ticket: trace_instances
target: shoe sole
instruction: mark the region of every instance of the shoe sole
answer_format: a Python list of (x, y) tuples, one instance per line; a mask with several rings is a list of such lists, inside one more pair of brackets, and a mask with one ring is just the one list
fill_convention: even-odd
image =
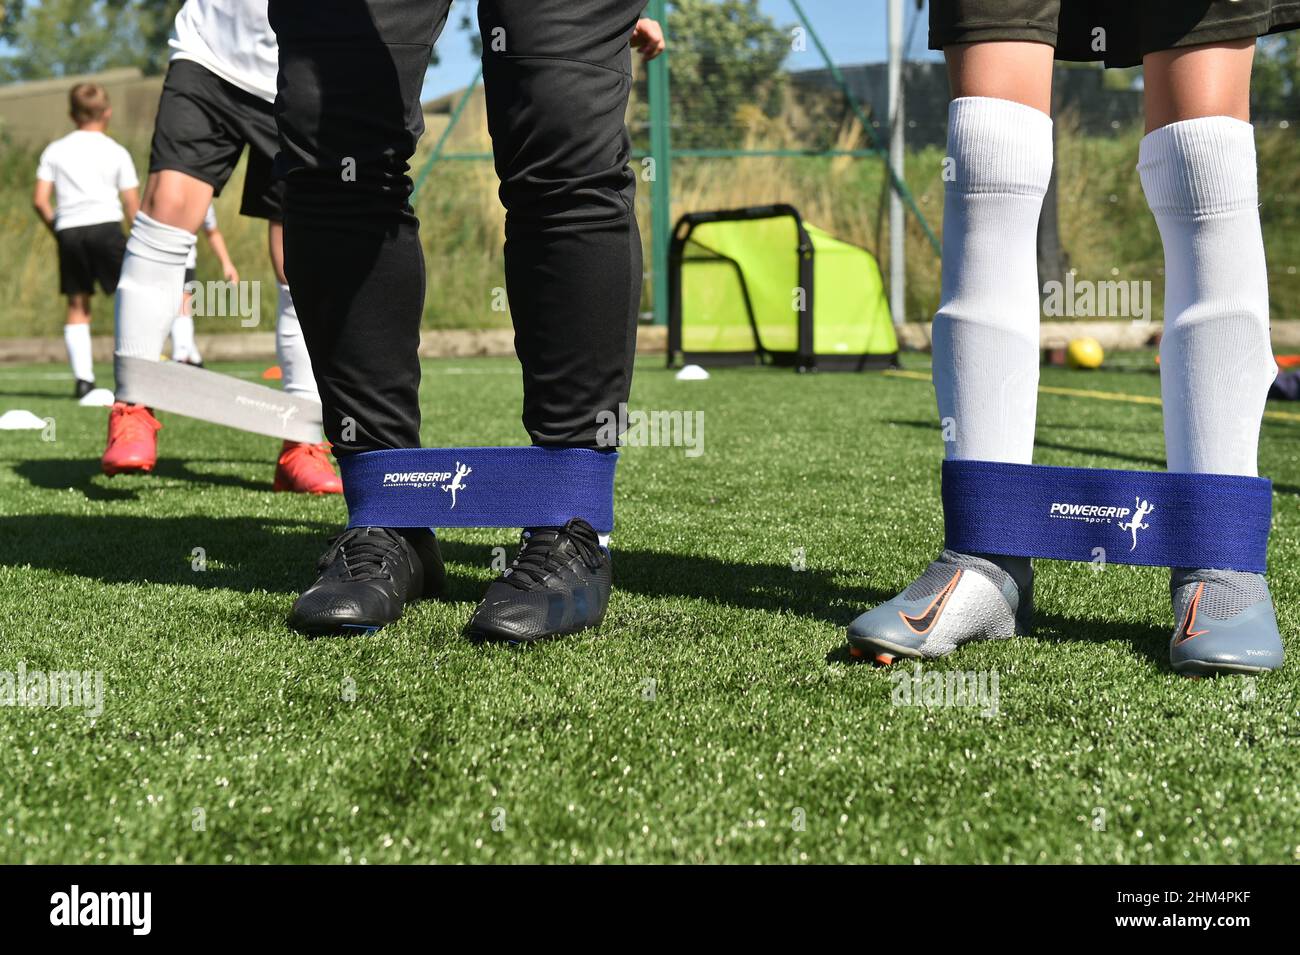
[(283, 485), (278, 482), (273, 482), (272, 491), (276, 493), (300, 493), (315, 496), (324, 496), (334, 494), (341, 494), (343, 490), (330, 490), (326, 491), (318, 490), (303, 490), (296, 488)]
[(294, 631), (310, 637), (370, 635), (397, 621), (391, 621), (384, 623), (353, 623), (333, 622), (317, 624), (302, 624), (286, 619), (286, 625)]
[[(923, 658), (921, 654), (882, 640), (868, 641), (863, 640), (855, 642), (851, 637), (849, 652), (853, 658), (864, 659), (870, 656), (875, 662), (884, 666), (892, 665), (899, 657), (914, 659)], [(1274, 668), (1234, 664), (1219, 664), (1193, 660), (1174, 665), (1175, 671), (1186, 677), (1194, 679), (1224, 675), (1259, 675), (1272, 672)]]
[(509, 635), (475, 628), (468, 623), (462, 632), (463, 637), (471, 642), (486, 643), (497, 643), (518, 646), (531, 645), (596, 629), (603, 623), (603, 616), (601, 620), (576, 628), (546, 633), (528, 637), (513, 634)]
[(122, 474), (147, 474), (151, 473), (155, 466), (156, 462), (147, 464), (137, 465), (105, 466), (101, 465), (103, 474), (110, 477)]
[(1172, 665), (1175, 671), (1190, 678), (1199, 678), (1223, 675), (1259, 675), (1272, 672), (1276, 668), (1253, 666), (1242, 664), (1220, 663), (1198, 660), (1190, 660)]
[(360, 625), (344, 624), (331, 627), (307, 627), (288, 624), (289, 628), (302, 635), (313, 638), (335, 636), (339, 637), (358, 636), (368, 636), (376, 633), (388, 625)]
[[(847, 639), (850, 647), (850, 655), (856, 658), (864, 658), (870, 655), (878, 664), (890, 665), (900, 658), (915, 659), (938, 659), (942, 656), (928, 657), (917, 649), (894, 643), (881, 638), (865, 638), (848, 635)], [(955, 652), (970, 643), (990, 642), (1024, 636), (1018, 629), (1012, 637), (996, 638), (969, 641), (948, 652)]]
[(861, 659), (870, 656), (879, 664), (887, 666), (893, 664), (898, 658), (917, 659), (924, 659), (924, 655), (915, 649), (892, 643), (886, 640), (875, 638), (861, 638), (849, 636), (850, 656)]

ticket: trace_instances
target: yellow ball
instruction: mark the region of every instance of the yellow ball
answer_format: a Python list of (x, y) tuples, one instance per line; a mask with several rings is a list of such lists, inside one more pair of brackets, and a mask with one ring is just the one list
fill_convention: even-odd
[(1096, 339), (1089, 337), (1082, 337), (1071, 340), (1068, 345), (1066, 355), (1067, 362), (1071, 368), (1086, 369), (1095, 369), (1101, 366), (1104, 358), (1104, 352), (1101, 345)]

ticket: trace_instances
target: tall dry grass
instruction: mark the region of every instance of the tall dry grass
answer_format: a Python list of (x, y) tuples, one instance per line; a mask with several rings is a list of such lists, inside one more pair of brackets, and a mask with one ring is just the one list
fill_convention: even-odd
[[(737, 159), (680, 158), (672, 170), (673, 214), (778, 202), (794, 204), (810, 222), (875, 252), (889, 275), (885, 180), (881, 163), (873, 159), (785, 158), (752, 157)], [(1126, 129), (1104, 137), (1083, 136), (1068, 116), (1058, 122), (1058, 166), (1062, 242), (1079, 277), (1100, 281), (1116, 278), (1151, 280), (1159, 303), (1163, 259), (1157, 232), (1143, 197), (1135, 168), (1140, 129)], [(509, 313), (499, 309), (504, 279), (502, 260), (503, 214), (497, 199), (495, 175), (489, 162), (445, 161), (434, 167), (417, 199), (426, 261), (428, 294), (423, 319), (425, 327), (488, 327), (509, 325)], [(57, 294), (55, 245), (30, 210), (30, 191), (38, 150), (0, 147), (0, 336), (59, 335), (64, 307)], [(1261, 209), (1268, 251), (1274, 318), (1294, 318), (1300, 298), (1300, 152), (1293, 130), (1259, 130)], [(265, 250), (265, 225), (236, 215), (243, 174), (241, 167), (217, 204), (222, 227), (243, 277), (263, 281), (263, 314), (274, 314), (274, 280)], [(929, 320), (939, 296), (939, 262), (916, 223), (909, 218), (906, 247), (908, 273), (907, 318)], [(937, 233), (942, 229), (942, 149), (932, 148), (909, 153), (905, 175), (918, 205)], [(752, 146), (799, 145), (779, 120), (765, 127), (762, 118), (749, 118)], [(649, 270), (650, 197), (656, 183), (639, 183), (637, 207)], [(450, 143), (454, 151), (488, 150), (485, 132), (471, 126)], [(111, 302), (97, 295), (94, 315), (99, 333), (111, 331)], [(239, 331), (238, 322), (216, 318), (200, 320), (202, 332)], [(214, 259), (200, 240), (200, 278), (217, 278)], [(845, 149), (861, 145), (851, 128), (841, 129), (837, 143)], [(412, 166), (418, 170), (434, 139), (427, 135)], [(143, 170), (148, 144), (128, 143)], [(642, 303), (649, 308), (649, 282)]]

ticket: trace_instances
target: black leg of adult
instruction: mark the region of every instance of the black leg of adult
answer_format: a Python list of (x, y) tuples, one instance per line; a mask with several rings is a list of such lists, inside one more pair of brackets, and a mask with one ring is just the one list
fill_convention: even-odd
[[(412, 187), (408, 164), (423, 128), (419, 95), (432, 46), (446, 21), (450, 0), (271, 0), (268, 13), (280, 47), (280, 74), (276, 113), (282, 145), (276, 169), (285, 179), (285, 267), (322, 398), (325, 432), (339, 457), (366, 451), (419, 447), (419, 330), (424, 298), (424, 266), (417, 221), (409, 203)], [(354, 527), (333, 540), (321, 564), (321, 576), (295, 603), (289, 623), (307, 633), (371, 631), (398, 618), (409, 600), (441, 591), (444, 570), (435, 539), (430, 531)]]
[[(630, 143), (624, 120), (631, 84), (629, 40), (643, 5), (639, 0), (480, 0), (479, 9), (488, 118), (506, 218), (506, 283), (524, 382), (523, 423), (534, 445), (597, 449), (602, 411), (616, 414), (629, 395), (641, 285), (642, 252), (634, 211), (635, 175), (629, 167)], [(474, 637), (525, 642), (597, 626), (606, 612), (611, 584), (610, 556), (592, 526), (576, 518), (562, 527), (526, 528), (523, 547), (507, 572), (492, 584), (466, 629)]]

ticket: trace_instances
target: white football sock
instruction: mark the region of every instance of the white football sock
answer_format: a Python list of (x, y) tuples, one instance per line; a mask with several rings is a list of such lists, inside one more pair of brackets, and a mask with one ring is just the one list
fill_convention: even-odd
[(288, 284), (280, 284), (276, 330), (276, 344), (278, 361), (282, 370), (284, 391), (318, 401), (319, 395), (307, 349)]
[(173, 321), (170, 332), (172, 344), (171, 358), (175, 361), (187, 361), (197, 363), (201, 361), (201, 357), (195, 341), (195, 327), (192, 315), (183, 313), (176, 316)]
[(1163, 238), (1165, 265), (1165, 309), (1160, 361), (1167, 463), (1170, 471), (1256, 475), (1259, 431), (1268, 388), (1277, 373), (1270, 344), (1267, 275), (1259, 216), (1253, 126), (1237, 119), (1219, 116), (1177, 122), (1148, 134), (1141, 142), (1139, 167), (1143, 188)]
[(319, 402), (320, 398), (309, 356), (289, 286), (285, 284), (279, 284), (278, 310), (276, 328), (276, 345), (278, 362), (282, 372), (282, 388), (286, 392)]
[(64, 338), (72, 373), (77, 380), (91, 382), (95, 381), (91, 346), (90, 325), (86, 323), (70, 323), (64, 325)]
[(1037, 226), (1052, 167), (1052, 120), (1040, 110), (996, 98), (962, 97), (950, 103), (943, 232), (942, 298), (933, 325), (933, 377), (948, 458), (1032, 463), (1039, 364), (1039, 297), (1036, 248)]
[(180, 309), (187, 256), (196, 243), (196, 236), (187, 230), (163, 224), (140, 211), (133, 223), (118, 284), (115, 301), (115, 355), (158, 361), (169, 330)]

